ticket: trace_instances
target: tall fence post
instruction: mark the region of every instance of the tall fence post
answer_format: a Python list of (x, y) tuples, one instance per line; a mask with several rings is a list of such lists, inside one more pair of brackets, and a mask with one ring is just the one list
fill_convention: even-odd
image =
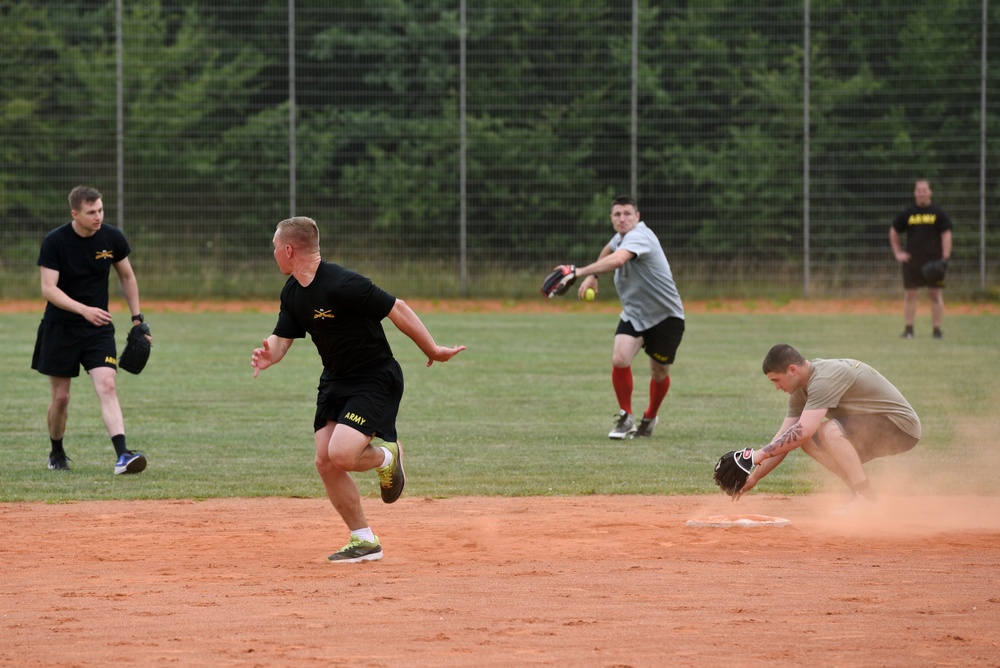
[(980, 254), (980, 290), (985, 292), (986, 287), (986, 168), (987, 134), (986, 126), (987, 112), (987, 49), (988, 27), (988, 0), (982, 0), (981, 57), (981, 97), (980, 120), (980, 195), (979, 200)]
[(633, 0), (632, 7), (632, 34), (631, 57), (631, 91), (630, 170), (630, 190), (633, 196), (638, 198), (638, 160), (637, 156), (638, 150), (638, 49), (639, 33), (638, 0)]
[(805, 297), (809, 297), (810, 293), (810, 47), (810, 0), (804, 0), (803, 37), (804, 41), (803, 64), (803, 219), (803, 292)]
[(467, 85), (467, 58), (466, 49), (467, 29), (466, 0), (460, 0), (460, 32), (459, 36), (460, 44), (459, 82), (460, 86), (459, 103), (459, 182), (460, 266), (460, 294), (463, 298), (468, 295), (467, 254), (467, 131), (466, 119)]
[(296, 50), (295, 27), (295, 0), (288, 0), (288, 67), (289, 135), (288, 144), (289, 166), (289, 216), (294, 217), (296, 213), (297, 203), (297, 164), (296, 137), (297, 133), (296, 124), (297, 95), (296, 90)]
[(123, 46), (123, 31), (122, 0), (116, 0), (116, 159), (117, 203), (117, 226), (119, 230), (124, 230), (124, 215), (125, 207), (124, 184), (124, 101)]

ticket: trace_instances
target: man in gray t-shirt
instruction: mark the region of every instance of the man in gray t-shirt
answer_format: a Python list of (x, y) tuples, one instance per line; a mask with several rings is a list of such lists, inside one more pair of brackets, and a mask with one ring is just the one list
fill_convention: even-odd
[[(622, 311), (614, 339), (612, 381), (619, 406), (616, 425), (608, 435), (613, 439), (651, 436), (657, 420), (657, 413), (670, 387), (669, 371), (684, 332), (684, 309), (669, 264), (658, 238), (641, 220), (636, 202), (631, 196), (619, 196), (613, 200), (610, 217), (616, 234), (604, 247), (594, 263), (574, 269), (577, 277), (585, 277), (578, 288), (578, 295), (582, 300), (590, 288), (599, 293), (598, 274), (613, 271), (615, 286), (622, 304)], [(632, 361), (641, 349), (645, 349), (650, 362), (651, 376), (648, 406), (637, 426), (632, 409), (633, 378), (631, 368)]]

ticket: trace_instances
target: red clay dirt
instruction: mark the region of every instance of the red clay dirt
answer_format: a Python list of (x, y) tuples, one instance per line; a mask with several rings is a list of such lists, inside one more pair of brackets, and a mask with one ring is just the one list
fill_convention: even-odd
[[(887, 497), (882, 518), (833, 519), (828, 512), (836, 498), (821, 494), (801, 497), (750, 495), (734, 506), (725, 496), (653, 497), (406, 498), (389, 507), (367, 498), (366, 509), (386, 550), (382, 562), (331, 565), (323, 559), (347, 539), (326, 500), (285, 498), (1, 504), (3, 583), (0, 587), (0, 666), (601, 666), (1000, 666), (1000, 584), (1000, 497)], [(689, 527), (687, 519), (739, 511), (790, 519), (786, 527)]]
[[(826, 493), (794, 498), (753, 493), (735, 505), (721, 495), (684, 497), (620, 496), (434, 499), (405, 497), (391, 507), (366, 498), (366, 511), (386, 550), (382, 562), (333, 566), (323, 558), (346, 542), (346, 533), (326, 499), (234, 499), (0, 504), (0, 666), (349, 666), (353, 667), (570, 666), (616, 668), (654, 666), (1000, 666), (1000, 497), (888, 496), (881, 517), (834, 519), (829, 512), (836, 499)], [(686, 520), (736, 512), (787, 518), (785, 527), (691, 527)], [(147, 312), (275, 309), (273, 303), (143, 303)], [(690, 311), (803, 312), (807, 305), (733, 302), (689, 306)], [(416, 303), (417, 311), (519, 309), (506, 303)], [(897, 304), (821, 302), (822, 311), (895, 312)], [(4, 302), (1, 310), (40, 310), (39, 302)]]

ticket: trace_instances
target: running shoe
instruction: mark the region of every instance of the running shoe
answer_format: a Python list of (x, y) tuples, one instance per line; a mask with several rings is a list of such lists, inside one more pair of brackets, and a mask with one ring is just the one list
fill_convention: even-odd
[(405, 476), (402, 464), (402, 445), (398, 442), (384, 442), (382, 446), (390, 450), (393, 456), (392, 462), (388, 466), (375, 468), (379, 478), (381, 496), (384, 503), (390, 504), (396, 501), (402, 493), (405, 485)]
[(139, 473), (146, 469), (147, 461), (143, 454), (137, 452), (125, 451), (118, 459), (115, 465), (114, 472), (115, 475)]
[(623, 410), (620, 410), (618, 416), (616, 425), (609, 434), (609, 438), (614, 439), (623, 439), (630, 435), (636, 431), (635, 421), (633, 415)]
[(838, 517), (851, 517), (878, 516), (882, 513), (879, 505), (860, 494), (854, 493), (844, 502), (834, 507), (831, 511), (832, 515)]
[(632, 438), (648, 437), (652, 437), (653, 430), (658, 421), (658, 417), (649, 418), (643, 417), (634, 433), (632, 434)]
[(69, 459), (65, 454), (57, 455), (50, 454), (48, 458), (48, 469), (53, 470), (66, 471), (70, 470)]
[(352, 535), (349, 543), (335, 553), (327, 557), (327, 560), (332, 563), (355, 563), (378, 560), (382, 559), (383, 553), (378, 537), (374, 536), (374, 542), (366, 541)]

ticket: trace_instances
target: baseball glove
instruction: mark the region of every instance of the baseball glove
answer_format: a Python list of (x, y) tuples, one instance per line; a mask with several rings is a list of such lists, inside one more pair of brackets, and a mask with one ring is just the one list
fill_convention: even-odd
[(922, 275), (929, 283), (937, 283), (943, 281), (948, 265), (948, 261), (943, 259), (939, 259), (925, 263), (921, 268)]
[(549, 299), (563, 295), (576, 280), (575, 265), (560, 265), (553, 270), (546, 278), (543, 282), (541, 289), (541, 293)]
[(753, 468), (753, 450), (748, 448), (742, 451), (730, 451), (721, 457), (715, 467), (714, 478), (717, 485), (730, 496), (736, 495), (742, 488), (746, 482)]
[(151, 345), (146, 336), (150, 334), (150, 330), (147, 324), (141, 323), (132, 327), (128, 335), (125, 347), (118, 361), (119, 368), (134, 374), (139, 374), (145, 367), (151, 352)]

